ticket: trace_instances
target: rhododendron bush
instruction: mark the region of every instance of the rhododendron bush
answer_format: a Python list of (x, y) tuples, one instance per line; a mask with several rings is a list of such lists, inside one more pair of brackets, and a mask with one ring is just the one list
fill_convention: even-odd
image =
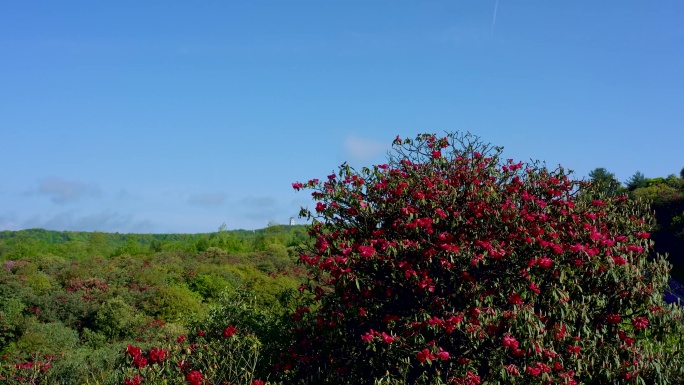
[(662, 342), (682, 322), (679, 314), (662, 301), (670, 266), (662, 256), (649, 256), (652, 220), (647, 205), (620, 197), (601, 196), (590, 184), (572, 179), (564, 168), (549, 169), (539, 163), (525, 163), (502, 159), (502, 149), (485, 144), (471, 134), (449, 134), (445, 137), (424, 134), (413, 140), (396, 138), (388, 163), (356, 171), (346, 164), (325, 179), (292, 184), (295, 189), (311, 189), (317, 202), (313, 211), (303, 209), (301, 214), (314, 220), (309, 232), (314, 241), (300, 257), (313, 271), (311, 282), (300, 289), (311, 294), (312, 303), (294, 312), (293, 344), (282, 356), (277, 368), (291, 382), (345, 384), (401, 383), (416, 384), (482, 384), (486, 383), (557, 384), (633, 382), (668, 383), (682, 362), (675, 352), (680, 347)]

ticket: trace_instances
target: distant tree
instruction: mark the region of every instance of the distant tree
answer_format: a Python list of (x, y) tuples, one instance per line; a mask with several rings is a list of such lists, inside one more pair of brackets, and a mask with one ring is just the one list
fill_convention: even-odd
[(632, 191), (638, 188), (644, 187), (648, 186), (647, 179), (644, 174), (639, 171), (637, 171), (627, 182), (626, 186), (629, 191)]
[(89, 238), (87, 243), (86, 250), (89, 256), (104, 256), (108, 253), (108, 249), (106, 235), (102, 232), (95, 231), (90, 234)]
[(682, 168), (680, 172), (680, 178), (684, 179), (684, 168)]
[(207, 236), (203, 236), (197, 240), (196, 244), (196, 248), (198, 252), (202, 252), (207, 250), (211, 245), (210, 244), (209, 238)]
[(678, 188), (681, 186), (681, 182), (679, 178), (674, 174), (669, 174), (665, 179), (665, 183), (669, 186), (674, 188)]
[(593, 184), (597, 185), (599, 190), (604, 193), (611, 196), (617, 195), (623, 192), (623, 189), (619, 182), (613, 173), (608, 172), (605, 168), (601, 167), (593, 170), (589, 173), (589, 177)]

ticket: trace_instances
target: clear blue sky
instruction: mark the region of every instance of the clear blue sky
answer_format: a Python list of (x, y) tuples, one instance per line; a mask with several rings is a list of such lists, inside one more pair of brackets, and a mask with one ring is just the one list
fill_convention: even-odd
[(264, 228), (270, 220), (284, 224), (311, 200), (308, 192), (293, 192), (291, 182), (325, 176), (346, 160), (359, 167), (383, 162), (388, 146), (396, 135), (407, 137), (422, 132), (471, 131), (491, 143), (504, 146), (506, 156), (522, 160), (538, 159), (574, 170), (580, 179), (597, 167), (605, 167), (623, 181), (639, 170), (649, 178), (679, 172), (684, 165), (684, 2), (680, 1), (469, 1), (116, 1), (7, 1), (0, 3), (0, 229), (46, 228), (50, 229), (118, 232), (211, 232), (225, 222), (229, 229)]

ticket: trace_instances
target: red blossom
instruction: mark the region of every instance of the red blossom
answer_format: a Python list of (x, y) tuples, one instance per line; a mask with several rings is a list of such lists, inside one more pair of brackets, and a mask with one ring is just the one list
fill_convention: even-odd
[(150, 363), (154, 364), (155, 363), (160, 362), (166, 359), (167, 354), (166, 350), (153, 348), (149, 350), (149, 355), (148, 353)]
[(435, 359), (435, 356), (426, 348), (421, 351), (418, 352), (416, 356), (418, 361), (421, 363), (423, 363), (428, 360), (432, 361), (433, 360)]
[(185, 378), (188, 384), (191, 385), (202, 385), (203, 380), (203, 376), (201, 372), (196, 370), (192, 370), (187, 374)]
[(124, 381), (124, 385), (141, 385), (143, 380), (141, 376), (140, 375), (136, 375), (130, 378), (126, 378)]
[(553, 262), (551, 259), (545, 256), (541, 258), (540, 258), (536, 261), (538, 266), (543, 269), (547, 269), (550, 268)]
[(639, 330), (646, 329), (648, 326), (649, 322), (647, 318), (645, 317), (636, 317), (632, 319), (632, 323), (635, 330)]
[(568, 353), (577, 355), (578, 354), (580, 353), (581, 347), (582, 346), (576, 345), (572, 345), (567, 348)]
[(223, 334), (224, 338), (229, 338), (233, 336), (237, 331), (237, 329), (236, 327), (231, 325), (223, 330)]
[(617, 324), (621, 322), (621, 318), (619, 314), (608, 314), (606, 317), (606, 322), (608, 322), (610, 324)]
[(148, 365), (148, 359), (141, 355), (137, 355), (133, 357), (133, 364), (138, 368), (142, 368)]
[(134, 357), (138, 356), (141, 354), (141, 350), (140, 347), (132, 346), (134, 345), (129, 344), (126, 349), (126, 353), (131, 356)]

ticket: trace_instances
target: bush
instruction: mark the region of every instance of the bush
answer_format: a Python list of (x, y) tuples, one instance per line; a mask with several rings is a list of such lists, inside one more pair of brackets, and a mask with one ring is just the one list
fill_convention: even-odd
[(450, 134), (442, 139), (434, 135), (420, 135), (414, 140), (396, 139), (389, 163), (359, 172), (344, 164), (326, 180), (292, 184), (295, 189), (310, 188), (316, 201), (315, 213), (303, 208), (301, 215), (314, 219), (310, 231), (313, 243), (300, 257), (315, 272), (307, 288), (313, 303), (295, 310), (292, 345), (277, 368), (289, 382), (312, 384), (469, 384), (490, 383), (525, 384), (602, 384), (628, 382), (681, 383), (681, 346), (664, 340), (681, 321), (662, 300), (670, 265), (661, 257), (647, 258), (651, 245), (648, 232), (653, 222), (646, 205), (623, 197), (602, 195), (595, 186), (571, 179), (563, 168), (551, 170), (537, 163), (524, 164), (501, 159), (501, 148), (484, 144), (471, 135)]
[(60, 322), (52, 323), (34, 323), (30, 325), (20, 339), (18, 345), (24, 352), (37, 353), (45, 355), (56, 356), (60, 354), (64, 354), (77, 346), (79, 338), (77, 333)]
[(133, 335), (133, 326), (137, 324), (136, 313), (134, 309), (130, 306), (120, 297), (116, 297), (107, 300), (98, 310), (94, 318), (94, 324), (95, 330), (109, 339), (117, 339)]
[(153, 303), (151, 311), (154, 315), (165, 321), (172, 322), (189, 319), (195, 316), (200, 316), (204, 311), (201, 302), (201, 297), (187, 288), (178, 286), (164, 286), (159, 287), (153, 298)]

